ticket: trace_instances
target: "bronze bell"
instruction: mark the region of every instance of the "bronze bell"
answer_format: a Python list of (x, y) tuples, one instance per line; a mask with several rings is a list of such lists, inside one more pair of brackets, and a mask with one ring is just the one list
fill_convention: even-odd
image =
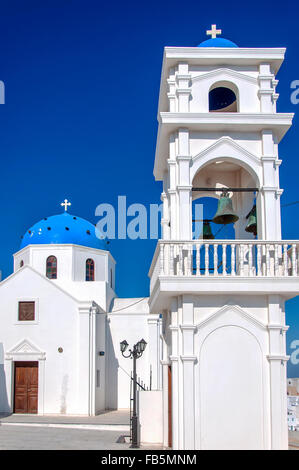
[(227, 194), (226, 192), (221, 194), (221, 196), (218, 202), (218, 206), (217, 211), (213, 219), (213, 222), (217, 224), (221, 224), (226, 225), (226, 224), (235, 223), (239, 218), (235, 213), (233, 209), (232, 200)]
[(256, 205), (254, 205), (250, 212), (247, 216), (248, 222), (245, 229), (246, 232), (253, 233), (256, 237), (257, 233), (257, 224), (256, 209)]
[(207, 240), (208, 239), (213, 239), (215, 238), (213, 234), (211, 229), (210, 222), (204, 220), (203, 223), (203, 227), (202, 236), (200, 238)]

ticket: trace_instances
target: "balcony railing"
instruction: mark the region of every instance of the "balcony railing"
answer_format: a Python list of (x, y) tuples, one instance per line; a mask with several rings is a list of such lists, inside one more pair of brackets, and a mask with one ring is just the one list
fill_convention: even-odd
[(209, 276), (270, 277), (279, 277), (298, 276), (299, 270), (298, 265), (299, 241), (271, 241), (249, 240), (224, 240), (170, 241), (162, 240), (158, 242), (151, 268), (149, 273), (152, 287), (158, 276)]

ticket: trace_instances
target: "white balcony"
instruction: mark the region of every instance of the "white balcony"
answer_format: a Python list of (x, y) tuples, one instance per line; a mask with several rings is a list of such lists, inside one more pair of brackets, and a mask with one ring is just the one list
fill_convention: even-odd
[(165, 241), (161, 239), (157, 245), (149, 273), (151, 280), (150, 286), (151, 300), (164, 293), (171, 295), (186, 293), (200, 293), (205, 294), (218, 292), (229, 293), (245, 292), (259, 294), (279, 293), (288, 298), (293, 297), (295, 293), (299, 292), (299, 268), (298, 264), (299, 250), (299, 241), (220, 240)]

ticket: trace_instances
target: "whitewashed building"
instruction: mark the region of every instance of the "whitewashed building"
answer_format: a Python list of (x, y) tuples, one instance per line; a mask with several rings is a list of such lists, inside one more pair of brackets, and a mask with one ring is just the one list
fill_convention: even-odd
[[(286, 382), (285, 301), (298, 294), (298, 241), (281, 241), (281, 234), (279, 169), (281, 162), (277, 147), (292, 123), (293, 114), (277, 112), (276, 75), (284, 59), (285, 48), (240, 48), (230, 41), (218, 37), (214, 25), (211, 31), (212, 37), (197, 47), (166, 47), (164, 53), (158, 111), (159, 124), (154, 169), (155, 180), (163, 181), (163, 237), (158, 243), (150, 271), (150, 309), (152, 313), (163, 312), (164, 349), (163, 374), (164, 444), (171, 443), (174, 449), (284, 449), (288, 447), (287, 424)], [(192, 239), (192, 202), (207, 195), (222, 200), (221, 205), (229, 195), (238, 219), (234, 225), (235, 238), (230, 240)], [(257, 236), (246, 230), (248, 222), (247, 216), (256, 202)]]

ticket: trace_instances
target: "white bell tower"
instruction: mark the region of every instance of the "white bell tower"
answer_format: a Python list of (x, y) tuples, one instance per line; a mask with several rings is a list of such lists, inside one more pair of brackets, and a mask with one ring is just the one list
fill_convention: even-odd
[[(166, 47), (164, 51), (158, 114), (159, 125), (154, 170), (155, 179), (163, 182), (163, 199), (162, 239), (158, 242), (151, 268), (150, 308), (152, 313), (163, 312), (164, 332), (163, 382), (164, 412), (164, 444), (177, 449), (283, 449), (288, 448), (286, 401), (286, 390), (285, 301), (298, 294), (298, 241), (281, 241), (279, 166), (278, 144), (291, 125), (293, 114), (276, 112), (276, 75), (284, 59), (285, 48), (240, 48), (232, 42), (216, 36), (221, 32), (213, 24), (208, 39), (196, 47)], [(231, 239), (192, 239), (192, 202), (203, 197), (220, 198), (223, 190), (230, 196), (238, 219), (234, 225), (235, 238)], [(257, 213), (257, 236), (245, 230), (254, 200)]]

